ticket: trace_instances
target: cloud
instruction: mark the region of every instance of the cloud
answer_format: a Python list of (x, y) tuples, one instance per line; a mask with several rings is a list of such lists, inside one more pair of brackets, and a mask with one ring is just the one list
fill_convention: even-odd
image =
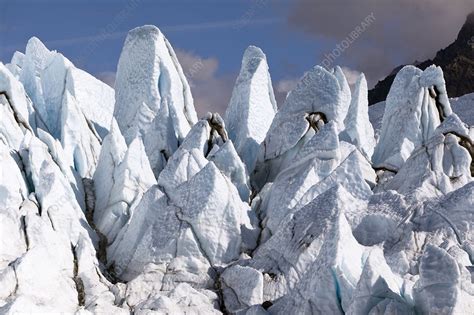
[(200, 118), (208, 112), (218, 112), (223, 115), (228, 105), (237, 73), (220, 75), (217, 72), (219, 65), (219, 61), (215, 58), (205, 58), (193, 53), (179, 49), (175, 49), (178, 58), (190, 85), (194, 100), (196, 110)]
[[(221, 114), (225, 113), (231, 95), (235, 79), (235, 75), (218, 75), (217, 72), (219, 65), (217, 58), (204, 58), (190, 52), (179, 49), (175, 49), (179, 61), (190, 85), (194, 100), (194, 105), (199, 117), (203, 117), (208, 112), (218, 112)], [(95, 73), (95, 77), (114, 88), (116, 73), (111, 71)]]
[[(166, 33), (179, 32), (188, 32), (221, 29), (235, 29), (244, 26), (269, 25), (281, 22), (282, 20), (278, 18), (262, 18), (260, 19), (254, 19), (246, 21), (244, 25), (242, 25), (243, 21), (242, 19), (217, 21), (212, 22), (188, 24), (170, 25), (166, 25), (158, 26), (162, 32)], [(108, 32), (103, 30), (97, 34), (76, 37), (64, 39), (56, 39), (43, 42), (47, 46), (55, 47), (57, 46), (61, 47), (70, 46), (94, 42), (100, 42), (108, 40), (124, 38), (127, 35), (128, 31), (118, 31)], [(20, 44), (15, 44), (4, 47), (1, 49), (8, 50), (17, 49), (24, 46), (24, 43)], [(2, 27), (0, 24), (0, 32), (2, 31)]]
[(359, 77), (361, 73), (361, 72), (352, 69), (348, 67), (343, 66), (341, 68), (348, 82), (348, 83), (351, 87), (355, 84)]
[[(237, 74), (218, 75), (219, 61), (215, 58), (204, 58), (190, 52), (179, 49), (175, 49), (179, 61), (190, 85), (194, 100), (194, 105), (199, 117), (203, 117), (208, 112), (217, 112), (223, 115), (229, 103), (235, 80)], [(281, 106), (284, 102), (288, 93), (295, 88), (300, 79), (295, 77), (280, 80), (274, 83), (274, 88), (275, 96), (278, 106)], [(95, 77), (114, 88), (116, 73), (110, 71), (96, 73)], [(354, 85), (360, 74), (360, 72), (351, 69), (347, 67), (341, 67), (351, 87)]]
[(95, 74), (95, 77), (105, 83), (112, 87), (114, 87), (116, 75), (116, 72), (108, 71), (104, 72), (100, 72)]
[(289, 92), (295, 88), (300, 79), (301, 78), (286, 78), (273, 83), (274, 87), (274, 92), (277, 103), (279, 107), (282, 106), (285, 100), (288, 93)]
[(299, 80), (300, 79), (284, 79), (277, 82), (275, 87), (275, 91), (281, 93), (287, 93), (295, 88)]
[(258, 25), (268, 25), (277, 23), (282, 21), (278, 18), (260, 18), (262, 19), (241, 20), (243, 19), (235, 20), (230, 20), (213, 22), (194, 24), (187, 24), (171, 26), (165, 26), (161, 27), (162, 30), (168, 32), (175, 32), (196, 31), (200, 31), (212, 29), (219, 29), (238, 28), (243, 26)]
[(365, 72), (368, 78), (372, 82), (384, 76), (396, 66), (402, 63), (408, 63), (433, 57), (436, 51), (445, 47), (453, 41), (465, 20), (468, 13), (474, 10), (474, 0), (398, 0), (386, 1), (364, 0), (355, 1), (351, 0), (296, 0), (288, 16), (288, 22), (291, 27), (319, 38), (333, 39), (336, 43), (346, 38), (363, 19), (373, 12), (376, 20), (335, 63), (351, 62), (353, 67)]

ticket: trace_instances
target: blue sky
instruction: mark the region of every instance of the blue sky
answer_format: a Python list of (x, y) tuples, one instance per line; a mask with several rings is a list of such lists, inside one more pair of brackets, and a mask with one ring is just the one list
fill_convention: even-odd
[[(359, 12), (347, 17), (339, 14), (341, 10), (337, 3), (344, 0), (123, 0), (0, 0), (0, 61), (7, 63), (15, 50), (24, 51), (27, 40), (36, 35), (51, 49), (58, 50), (79, 67), (107, 81), (113, 77), (127, 30), (146, 24), (156, 24), (165, 34), (179, 55), (208, 61), (209, 73), (201, 78), (197, 78), (193, 85), (201, 106), (213, 110), (222, 110), (225, 106), (240, 65), (242, 54), (247, 46), (256, 45), (263, 49), (267, 56), (273, 81), (277, 92), (284, 93), (304, 71), (321, 62), (325, 53), (329, 52), (369, 13), (375, 11), (378, 18), (367, 34), (362, 34), (357, 43), (348, 49), (335, 61), (349, 69), (367, 72), (369, 81), (374, 82), (398, 64), (425, 57), (429, 52), (418, 52), (404, 49), (400, 44), (406, 42), (402, 28), (398, 34), (402, 20), (405, 25), (415, 18), (401, 12), (403, 19), (386, 21), (386, 12), (393, 12), (393, 8), (373, 7), (373, 1), (363, 0), (358, 4)], [(436, 39), (430, 50), (453, 41), (457, 31), (459, 16), (467, 14), (461, 6), (471, 1), (454, 0), (451, 6), (456, 7), (459, 1), (459, 10), (455, 10), (454, 24), (442, 39)], [(416, 36), (417, 28), (428, 27), (418, 21), (412, 31)], [(363, 58), (366, 51), (379, 53), (374, 57)], [(393, 40), (379, 43), (381, 37), (392, 36)], [(384, 53), (384, 46), (392, 45), (390, 52)], [(106, 33), (105, 39), (99, 35)], [(325, 24), (316, 24), (321, 20)], [(359, 1), (348, 2), (353, 4)]]
[[(158, 0), (99, 0), (94, 1), (67, 0), (63, 1), (45, 0), (0, 0), (0, 61), (7, 63), (15, 50), (24, 51), (27, 40), (33, 36), (37, 36), (51, 49), (57, 50), (62, 53), (79, 67), (100, 77), (115, 72), (120, 53), (127, 31), (135, 27), (147, 24), (157, 25), (166, 35), (176, 50), (191, 53), (197, 58), (213, 58), (219, 63), (214, 75), (230, 82), (238, 72), (243, 52), (248, 45), (256, 45), (262, 48), (267, 54), (274, 80), (299, 77), (306, 70), (315, 64), (315, 55), (323, 44), (297, 31), (291, 31), (286, 26), (286, 16), (292, 1), (267, 1), (207, 0), (203, 1), (181, 0), (174, 1)], [(105, 29), (109, 35), (104, 40), (96, 41)]]
[[(314, 62), (314, 56), (297, 49), (293, 50), (289, 47), (306, 47), (307, 51), (314, 51), (319, 46), (312, 39), (294, 32), (290, 34), (284, 26), (286, 22), (285, 9), (289, 6), (289, 1), (278, 1), (277, 8), (268, 1), (262, 1), (260, 6), (254, 1), (211, 0), (201, 1), (184, 0), (172, 1), (137, 0), (137, 7), (127, 11), (127, 5), (132, 1), (122, 0), (101, 0), (91, 1), (67, 0), (63, 1), (29, 0), (1, 1), (0, 9), (1, 27), (0, 43), (2, 47), (0, 59), (7, 62), (15, 50), (23, 50), (27, 40), (32, 36), (37, 36), (51, 49), (55, 49), (63, 53), (75, 63), (82, 50), (96, 36), (117, 18), (122, 11), (126, 11), (126, 17), (113, 28), (112, 36), (100, 43), (97, 50), (87, 55), (80, 66), (91, 72), (111, 71), (115, 70), (122, 45), (127, 32), (132, 28), (146, 24), (154, 24), (162, 29), (174, 47), (188, 51), (204, 57), (217, 57), (220, 62), (219, 72), (235, 71), (238, 67), (243, 50), (250, 44), (258, 45), (266, 51), (273, 52), (269, 55), (276, 63), (283, 64), (296, 57), (302, 68), (309, 68)], [(283, 74), (279, 65), (274, 71)]]

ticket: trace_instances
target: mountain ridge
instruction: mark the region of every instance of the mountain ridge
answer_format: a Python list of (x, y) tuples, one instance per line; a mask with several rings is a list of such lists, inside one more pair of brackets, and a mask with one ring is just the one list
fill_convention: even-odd
[[(411, 64), (423, 70), (434, 64), (443, 68), (448, 94), (452, 97), (457, 97), (474, 92), (474, 12), (471, 12), (466, 18), (465, 22), (458, 34), (456, 40), (448, 46), (438, 51), (433, 59), (429, 59), (421, 62), (415, 62)], [(385, 100), (396, 75), (403, 65), (397, 67), (386, 77), (377, 83), (374, 88), (369, 91), (369, 106)]]

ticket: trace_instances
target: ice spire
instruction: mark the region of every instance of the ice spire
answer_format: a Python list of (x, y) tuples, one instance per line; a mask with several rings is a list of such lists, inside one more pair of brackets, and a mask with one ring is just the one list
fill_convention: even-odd
[(246, 50), (243, 57), (240, 73), (236, 81), (230, 102), (225, 115), (225, 121), (230, 138), (233, 142), (237, 152), (247, 166), (248, 172), (252, 172), (254, 167), (260, 143), (264, 140), (277, 109), (276, 103), (273, 91), (272, 84), (265, 55), (260, 48), (253, 46), (249, 46)]
[(341, 139), (349, 142), (353, 144), (370, 160), (371, 156), (372, 156), (375, 144), (374, 131), (369, 119), (368, 110), (368, 93), (367, 82), (364, 74), (361, 74), (356, 82), (352, 99), (347, 115), (344, 121), (345, 129), (341, 134)]
[(118, 64), (115, 88), (116, 101), (114, 115), (128, 145), (138, 136), (142, 137), (149, 160), (156, 178), (166, 164), (167, 160), (174, 152), (197, 120), (190, 89), (178, 60), (170, 44), (157, 27), (148, 25), (131, 30), (126, 39)]

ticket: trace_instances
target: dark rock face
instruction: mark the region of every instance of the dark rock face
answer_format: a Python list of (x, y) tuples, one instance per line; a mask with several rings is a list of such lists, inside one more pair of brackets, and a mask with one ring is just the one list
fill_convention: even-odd
[[(465, 23), (461, 29), (456, 40), (446, 48), (438, 51), (434, 59), (424, 61), (415, 65), (423, 70), (433, 64), (443, 68), (448, 94), (451, 98), (474, 92), (474, 11), (467, 18)], [(377, 84), (373, 89), (369, 91), (369, 104), (371, 105), (385, 100), (397, 73), (403, 66), (400, 66), (393, 70), (391, 74)]]

